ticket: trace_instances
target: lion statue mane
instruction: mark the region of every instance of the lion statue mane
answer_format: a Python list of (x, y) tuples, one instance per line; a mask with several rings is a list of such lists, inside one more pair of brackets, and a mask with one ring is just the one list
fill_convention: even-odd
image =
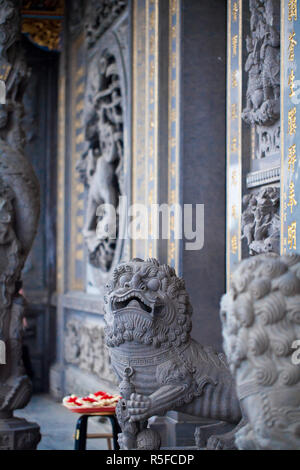
[(300, 449), (300, 354), (295, 349), (300, 342), (300, 255), (291, 255), (281, 256), (269, 253), (256, 256), (241, 262), (233, 274), (230, 292), (222, 297), (220, 314), (223, 326), (224, 350), (227, 356), (231, 372), (236, 378), (238, 398), (248, 423), (236, 433), (236, 444), (239, 449)]

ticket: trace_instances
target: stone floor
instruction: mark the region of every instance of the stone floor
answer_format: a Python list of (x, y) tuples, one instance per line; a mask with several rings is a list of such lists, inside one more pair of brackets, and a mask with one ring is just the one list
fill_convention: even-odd
[[(48, 395), (34, 395), (25, 409), (16, 411), (15, 416), (24, 418), (29, 421), (35, 422), (39, 424), (41, 429), (42, 438), (38, 446), (38, 450), (72, 450), (74, 447), (74, 440), (73, 435), (75, 431), (76, 422), (79, 415), (71, 412), (55, 401)], [(96, 433), (111, 432), (111, 428), (109, 422), (99, 423), (99, 418), (89, 418), (88, 427), (88, 432)], [(107, 450), (107, 443), (106, 439), (87, 439), (87, 450)]]

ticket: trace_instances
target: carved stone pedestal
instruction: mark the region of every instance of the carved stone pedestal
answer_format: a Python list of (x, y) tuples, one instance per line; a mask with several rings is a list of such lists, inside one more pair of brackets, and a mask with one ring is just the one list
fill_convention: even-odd
[(162, 417), (156, 416), (149, 419), (149, 425), (150, 429), (155, 430), (161, 435), (161, 448), (184, 447), (195, 447), (195, 433), (197, 428), (208, 427), (214, 421), (206, 419), (191, 416), (181, 413), (171, 411), (166, 416)]
[(35, 423), (28, 422), (24, 419), (14, 417), (13, 415), (8, 413), (6, 414), (0, 413), (0, 450), (35, 450), (41, 438), (40, 427)]

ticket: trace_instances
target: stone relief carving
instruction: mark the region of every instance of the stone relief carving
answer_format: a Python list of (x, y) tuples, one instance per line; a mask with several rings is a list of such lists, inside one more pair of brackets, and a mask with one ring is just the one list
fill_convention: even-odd
[(69, 22), (69, 29), (72, 34), (77, 34), (83, 27), (85, 34), (86, 45), (88, 49), (92, 48), (100, 37), (113, 23), (121, 14), (127, 6), (128, 2), (127, 0), (90, 0), (86, 2), (83, 0), (73, 0), (70, 5)]
[(249, 0), (250, 18), (250, 34), (246, 39), (246, 47), (248, 55), (245, 65), (245, 70), (248, 75), (248, 79), (246, 95), (246, 106), (242, 113), (242, 117), (245, 122), (255, 127), (257, 138), (255, 153), (257, 159), (264, 158), (279, 152), (280, 148), (280, 126), (279, 122), (280, 112), (280, 35), (279, 4), (278, 0)]
[[(161, 264), (155, 259), (142, 260), (136, 259), (126, 263), (122, 263), (114, 270), (105, 300), (106, 342), (110, 349), (112, 365), (118, 377), (124, 400), (119, 403), (117, 411), (123, 434), (119, 437), (122, 448), (137, 448), (137, 441), (144, 442), (144, 438), (138, 439), (138, 434), (146, 428), (148, 418), (155, 415), (163, 415), (170, 410), (180, 411), (189, 414), (232, 423), (232, 428), (241, 420), (241, 413), (233, 382), (223, 354), (217, 354), (210, 348), (202, 346), (190, 338), (192, 309), (185, 287), (183, 279), (177, 277), (173, 268)], [(209, 439), (208, 446), (229, 448), (233, 437), (225, 435)], [(157, 446), (157, 438), (152, 434), (148, 439)]]
[(260, 253), (271, 252), (279, 253), (280, 235), (280, 217), (279, 213), (280, 203), (280, 188), (276, 187), (267, 187), (246, 195), (243, 198), (244, 209), (242, 215), (242, 238), (246, 239), (250, 255), (255, 255)]
[(20, 16), (19, 11), (20, 1), (16, 0), (2, 0), (1, 3), (0, 17), (1, 19), (1, 29), (0, 50), (0, 54), (1, 58), (5, 60), (7, 64), (11, 66), (13, 64), (9, 64), (10, 55), (12, 54), (10, 47), (20, 39)]
[(84, 120), (86, 147), (77, 167), (81, 177), (88, 189), (88, 198), (86, 214), (86, 220), (83, 232), (89, 254), (89, 262), (95, 267), (99, 268), (105, 272), (109, 270), (113, 262), (118, 234), (118, 220), (116, 220), (106, 204), (118, 209), (119, 197), (123, 192), (123, 108), (120, 79), (116, 59), (114, 55), (105, 50), (99, 62), (94, 61), (89, 72), (85, 103)]
[(224, 348), (229, 362), (230, 370), (236, 379), (237, 393), (248, 422), (236, 435), (236, 444), (239, 449), (275, 449), (300, 449), (300, 367), (292, 362), (293, 341), (300, 338), (300, 255), (280, 256), (273, 254), (262, 254), (241, 262), (233, 274), (231, 289), (222, 299), (220, 312), (223, 328)]
[(77, 366), (82, 370), (114, 383), (116, 383), (116, 378), (110, 366), (110, 357), (105, 342), (104, 328), (101, 326), (86, 322), (77, 318), (71, 318), (66, 322), (65, 343), (65, 358), (66, 362)]
[(127, 5), (127, 0), (89, 0), (86, 4), (85, 12), (84, 25), (86, 40), (87, 47), (91, 49), (97, 40), (110, 26), (114, 21), (125, 9)]
[(250, 16), (250, 23), (251, 35), (246, 38), (246, 45), (248, 56), (245, 66), (245, 71), (248, 72), (247, 99), (247, 105), (243, 112), (243, 117), (245, 121), (251, 124), (266, 125), (270, 125), (279, 119), (280, 111), (280, 36), (278, 27), (275, 23), (274, 7), (276, 6), (276, 0), (249, 0)]
[(271, 126), (267, 128), (263, 126), (256, 127), (256, 131), (258, 138), (259, 145), (257, 146), (256, 153), (256, 158), (258, 159), (267, 157), (275, 154), (280, 151), (280, 128), (279, 124), (274, 126)]
[(28, 72), (20, 42), (20, 1), (1, 1), (0, 6), (0, 63), (1, 69), (6, 71), (6, 104), (0, 105), (0, 293), (0, 339), (5, 342), (7, 355), (6, 364), (0, 367), (0, 416), (6, 419), (0, 419), (0, 434), (3, 438), (2, 441), (12, 443), (12, 449), (19, 445), (15, 442), (20, 432), (32, 437), (31, 442), (23, 436), (18, 442), (23, 442), (25, 448), (34, 448), (40, 438), (39, 429), (37, 425), (13, 417), (13, 410), (25, 407), (31, 396), (31, 383), (25, 372), (22, 360), (22, 323), (25, 307), (25, 301), (19, 293), (21, 286), (21, 272), (36, 234), (39, 215), (39, 184), (31, 166), (23, 155), (24, 137), (21, 121), (23, 114), (22, 98), (28, 76)]

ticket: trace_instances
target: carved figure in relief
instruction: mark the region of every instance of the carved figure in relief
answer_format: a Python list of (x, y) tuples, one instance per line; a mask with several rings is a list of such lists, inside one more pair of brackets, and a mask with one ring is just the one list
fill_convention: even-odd
[(294, 364), (292, 359), (293, 351), (293, 342), (300, 337), (300, 255), (280, 256), (270, 253), (256, 256), (241, 262), (233, 274), (230, 291), (222, 297), (220, 314), (223, 327), (224, 349), (229, 362), (230, 369), (236, 380), (237, 392), (248, 423), (236, 433), (236, 444), (239, 449), (267, 450), (272, 449), (300, 449), (300, 371), (299, 364)]
[(111, 382), (115, 383), (115, 378), (110, 366), (110, 358), (105, 344), (103, 327), (93, 323), (83, 322), (78, 318), (70, 316), (66, 324), (66, 328), (64, 346), (64, 356), (66, 363), (75, 364), (81, 369)]
[[(232, 429), (241, 420), (241, 413), (238, 400), (235, 395), (235, 387), (223, 355), (215, 352), (210, 348), (202, 346), (190, 338), (192, 326), (191, 320), (192, 308), (182, 279), (177, 277), (173, 268), (166, 265), (161, 265), (154, 259), (143, 260), (137, 259), (119, 265), (115, 270), (105, 298), (106, 343), (110, 349), (112, 365), (123, 386), (129, 367), (130, 375), (127, 381), (134, 390), (127, 394), (130, 396), (119, 405), (122, 432), (126, 434), (121, 437), (121, 444), (128, 431), (130, 435), (130, 448), (137, 448), (137, 434), (146, 427), (148, 418), (155, 415), (162, 415), (171, 409), (194, 415), (232, 423)], [(212, 438), (207, 446), (229, 448), (232, 444), (232, 434)], [(138, 424), (134, 429), (128, 430), (128, 426)], [(120, 394), (124, 397), (124, 392), (120, 390)], [(153, 436), (153, 445), (157, 440)]]
[(275, 0), (261, 0), (257, 1), (249, 1), (250, 17), (250, 26), (251, 34), (246, 39), (246, 44), (248, 55), (245, 66), (245, 71), (248, 72), (248, 81), (246, 97), (247, 103), (242, 115), (243, 119), (248, 123), (252, 125), (267, 126), (271, 126), (279, 119), (280, 111), (280, 40), (279, 25), (275, 23)]
[(84, 19), (84, 24), (87, 46), (89, 48), (93, 47), (98, 38), (102, 35), (119, 15), (123, 12), (127, 5), (127, 0), (90, 0), (86, 3)]
[(118, 220), (116, 220), (114, 208), (118, 211), (119, 194), (122, 194), (123, 140), (123, 117), (121, 87), (115, 57), (106, 51), (102, 56), (99, 65), (99, 69), (92, 67), (90, 79), (92, 83), (88, 84), (85, 117), (86, 149), (82, 156), (77, 168), (88, 189), (88, 197), (85, 226), (83, 232), (89, 253), (89, 260), (92, 265), (108, 272), (113, 261), (118, 233)]
[(257, 47), (254, 49), (252, 37), (248, 36), (247, 35), (246, 44), (248, 55), (247, 60), (245, 66), (245, 71), (248, 72), (248, 80), (246, 96), (247, 100), (247, 106), (245, 111), (244, 109), (244, 113), (248, 112), (252, 109), (257, 110), (261, 105), (263, 101), (263, 86), (261, 76), (260, 63), (258, 54)]
[(250, 256), (251, 255), (268, 252), (279, 252), (280, 224), (279, 210), (280, 192), (279, 188), (273, 187), (268, 187), (244, 196), (243, 199), (243, 203), (245, 208), (242, 214), (242, 238), (246, 238)]

